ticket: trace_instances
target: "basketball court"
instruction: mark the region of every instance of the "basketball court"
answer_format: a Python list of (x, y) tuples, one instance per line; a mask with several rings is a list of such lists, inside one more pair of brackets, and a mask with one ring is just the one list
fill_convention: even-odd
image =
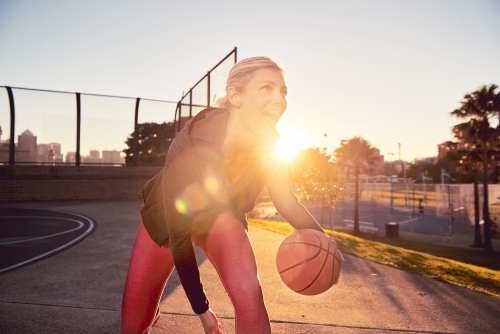
[(1, 207), (0, 212), (0, 274), (23, 267), (52, 256), (69, 248), (83, 240), (95, 230), (96, 224), (92, 219), (83, 215), (61, 211), (41, 209)]
[[(0, 257), (4, 259), (7, 246), (13, 247), (7, 255), (12, 256), (19, 251), (27, 256), (19, 262), (21, 268), (0, 274), (0, 333), (116, 333), (120, 326), (121, 300), (132, 246), (140, 223), (141, 199), (133, 200), (107, 200), (53, 203), (20, 203), (34, 209), (15, 209), (0, 207), (2, 229), (1, 242), (19, 241), (23, 242), (2, 245)], [(256, 256), (259, 274), (274, 333), (453, 333), (494, 332), (498, 327), (497, 315), (499, 310), (498, 298), (489, 296), (427, 277), (419, 276), (346, 254), (339, 283), (324, 293), (316, 296), (304, 296), (294, 292), (284, 285), (276, 268), (277, 251), (285, 236), (250, 226), (249, 233)], [(200, 333), (199, 318), (194, 315), (175, 271), (165, 289), (165, 293), (160, 303), (161, 318), (149, 333)], [(219, 317), (225, 333), (234, 334), (234, 309), (227, 294), (210, 262), (200, 256), (198, 264), (204, 287), (209, 295), (211, 306)], [(20, 225), (19, 230), (3, 227), (15, 222)], [(49, 249), (40, 248), (35, 244), (51, 244)], [(90, 237), (85, 238), (84, 231), (94, 231)], [(29, 253), (22, 248), (39, 250)], [(47, 231), (40, 233), (41, 223)], [(95, 230), (95, 222), (99, 222), (99, 228)], [(481, 314), (480, 319), (470, 314)], [(3, 264), (3, 269), (13, 265)], [(39, 262), (20, 263), (30, 260)]]

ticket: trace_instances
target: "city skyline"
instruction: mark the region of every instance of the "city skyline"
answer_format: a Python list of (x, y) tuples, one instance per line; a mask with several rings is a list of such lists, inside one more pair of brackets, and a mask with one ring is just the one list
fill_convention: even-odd
[[(28, 129), (27, 129), (17, 136), (18, 140), (15, 144), (15, 150), (23, 153), (16, 153), (16, 161), (25, 162), (51, 162), (47, 157), (51, 155), (50, 150), (53, 150), (54, 162), (61, 163), (75, 163), (75, 159), (76, 152), (68, 150), (63, 152), (61, 143), (37, 143), (37, 136)], [(81, 154), (82, 163), (116, 163), (125, 164), (125, 152), (116, 150), (106, 150), (90, 149), (88, 155)], [(425, 162), (434, 162), (443, 157), (442, 143), (437, 144), (437, 153), (435, 156), (421, 157), (417, 157), (410, 160), (405, 160), (392, 153), (385, 155), (380, 154), (380, 150), (375, 147), (376, 156), (378, 156), (381, 163), (400, 163), (404, 162), (408, 164), (407, 170), (411, 164)], [(10, 137), (2, 141), (2, 130), (0, 126), (0, 145), (5, 152), (0, 153), (0, 162), (8, 162), (7, 153), (7, 149), (10, 142)], [(28, 147), (32, 145), (36, 146), (35, 152), (37, 157), (30, 156), (34, 152)], [(383, 170), (383, 166), (378, 166), (374, 169), (378, 171)], [(402, 172), (402, 167), (398, 167), (397, 173)], [(34, 138), (34, 142), (29, 141), (30, 137)], [(25, 153), (23, 149), (30, 151)]]
[[(27, 129), (17, 136), (17, 143), (15, 143), (15, 158), (16, 162), (43, 163), (65, 163), (74, 164), (76, 160), (76, 152), (68, 150), (63, 152), (61, 143), (38, 143), (36, 134)], [(81, 164), (125, 164), (124, 158), (125, 154), (117, 150), (104, 150), (90, 149), (88, 155), (81, 154)], [(0, 164), (3, 162), (8, 162), (8, 150), (10, 142), (10, 138), (2, 140), (1, 135), (1, 127), (0, 129)]]

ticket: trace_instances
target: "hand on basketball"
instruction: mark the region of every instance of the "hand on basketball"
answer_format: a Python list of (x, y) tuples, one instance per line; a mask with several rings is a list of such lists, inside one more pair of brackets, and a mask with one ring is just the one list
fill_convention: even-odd
[(220, 327), (220, 323), (219, 323), (217, 318), (213, 311), (209, 308), (205, 313), (199, 314), (200, 319), (204, 328), (205, 333), (208, 334), (223, 334)]
[[(345, 261), (345, 260), (341, 252), (337, 249), (335, 254), (335, 258), (341, 263), (344, 263)], [(334, 238), (325, 233), (325, 235), (329, 238), (336, 244), (335, 240), (333, 239)]]

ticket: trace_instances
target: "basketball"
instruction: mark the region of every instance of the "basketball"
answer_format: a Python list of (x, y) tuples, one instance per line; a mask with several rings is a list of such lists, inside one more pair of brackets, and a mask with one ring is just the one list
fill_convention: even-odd
[(337, 283), (340, 274), (341, 264), (344, 260), (334, 241), (319, 231), (310, 229), (298, 230), (284, 239), (279, 248), (277, 254), (276, 263), (279, 274), (284, 283), (292, 290), (303, 295), (316, 295), (324, 292)]

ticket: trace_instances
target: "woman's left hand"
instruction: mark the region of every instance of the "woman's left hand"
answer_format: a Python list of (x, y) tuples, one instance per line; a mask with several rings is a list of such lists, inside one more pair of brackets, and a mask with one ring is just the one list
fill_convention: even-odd
[(220, 324), (214, 312), (209, 308), (205, 313), (199, 314), (199, 317), (201, 321), (204, 328), (206, 334), (223, 334), (223, 333), (220, 327)]

